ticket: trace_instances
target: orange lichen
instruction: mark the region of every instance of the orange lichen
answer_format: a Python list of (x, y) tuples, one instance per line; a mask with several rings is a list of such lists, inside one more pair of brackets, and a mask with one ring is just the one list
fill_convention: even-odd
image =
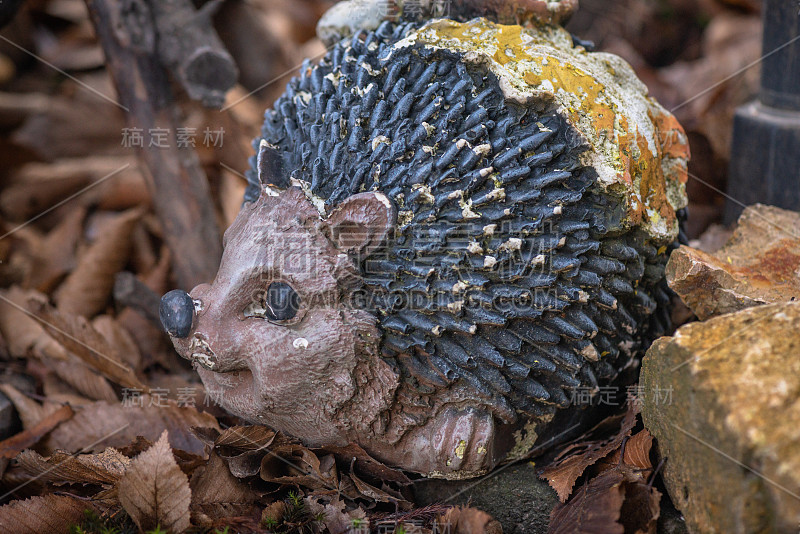
[(482, 18), (465, 23), (442, 20), (432, 21), (405, 41), (461, 51), (468, 61), (484, 64), (497, 75), (507, 97), (525, 103), (532, 97), (552, 98), (568, 121), (584, 136), (593, 149), (587, 162), (598, 170), (600, 186), (624, 200), (628, 211), (627, 224), (645, 226), (653, 236), (666, 241), (677, 236), (677, 219), (675, 210), (685, 205), (686, 162), (689, 156), (687, 137), (675, 117), (646, 95), (646, 88), (636, 78), (629, 66), (615, 56), (589, 53), (580, 47), (573, 47), (570, 35), (561, 28), (542, 24), (534, 29), (495, 24)]

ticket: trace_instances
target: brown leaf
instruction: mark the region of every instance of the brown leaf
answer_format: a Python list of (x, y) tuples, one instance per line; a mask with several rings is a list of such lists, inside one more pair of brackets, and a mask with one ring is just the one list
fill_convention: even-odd
[(321, 503), (319, 498), (310, 496), (303, 499), (312, 515), (317, 516), (321, 515), (323, 524), (331, 534), (341, 534), (354, 532), (353, 525), (353, 519), (361, 520), (366, 524), (366, 514), (362, 508), (356, 508), (347, 512), (345, 503), (335, 496), (329, 503), (322, 501)]
[(29, 286), (46, 293), (52, 291), (65, 275), (76, 268), (76, 249), (81, 236), (86, 210), (82, 205), (73, 209), (59, 221), (58, 225), (41, 241), (41, 246), (35, 250), (33, 268), (29, 282)]
[(631, 406), (623, 419), (621, 427), (618, 432), (609, 439), (601, 440), (587, 441), (585, 436), (580, 438), (561, 453), (552, 464), (547, 467), (541, 472), (540, 477), (547, 479), (549, 484), (557, 493), (562, 503), (567, 500), (577, 479), (583, 474), (586, 469), (619, 447), (625, 438), (629, 436), (637, 420), (638, 408)]
[(260, 474), (262, 461), (268, 453), (267, 450), (258, 450), (244, 453), (224, 458), (232, 475), (238, 478), (247, 478)]
[(253, 510), (252, 504), (256, 499), (258, 495), (231, 474), (225, 462), (219, 455), (212, 453), (207, 464), (197, 469), (191, 478), (190, 485), (192, 496), (191, 510), (196, 524), (210, 524), (216, 519), (234, 516), (250, 515)]
[(625, 534), (623, 524), (618, 523), (624, 498), (624, 490), (621, 485), (625, 479), (624, 475), (618, 470), (612, 470), (606, 472), (579, 488), (567, 503), (557, 505), (552, 511), (548, 534)]
[(71, 497), (53, 495), (49, 495), (32, 497), (25, 500), (17, 500), (0, 507), (0, 532), (5, 532), (19, 534), (63, 534), (67, 532), (70, 526), (82, 522), (84, 518), (84, 510), (93, 508), (90, 504)]
[(32, 427), (5, 440), (0, 443), (0, 458), (10, 459), (16, 456), (21, 451), (34, 445), (45, 435), (63, 422), (72, 418), (73, 412), (69, 405), (65, 405), (47, 416)]
[(109, 223), (105, 225), (95, 241), (81, 256), (76, 267), (54, 294), (55, 301), (62, 312), (90, 317), (103, 310), (107, 304), (112, 291), (115, 274), (123, 269), (129, 258), (131, 247), (131, 233), (142, 213), (141, 209), (133, 209), (118, 215)]
[(47, 302), (37, 298), (32, 298), (27, 301), (28, 309), (41, 320), (48, 333), (68, 350), (77, 356), (89, 366), (114, 382), (125, 387), (143, 389), (143, 385), (129, 365), (123, 360), (115, 348), (83, 317), (62, 312), (50, 306)]
[(174, 459), (169, 444), (167, 431), (166, 430), (152, 447), (135, 458), (118, 484), (118, 490), (120, 503), (140, 529), (149, 530), (159, 526), (163, 529), (177, 534), (190, 528), (190, 512), (191, 492), (188, 478), (180, 469)]
[(370, 477), (387, 482), (394, 482), (403, 485), (407, 485), (411, 483), (410, 479), (400, 470), (394, 469), (373, 458), (361, 447), (353, 443), (345, 447), (326, 447), (321, 450), (331, 453), (342, 459), (349, 465), (354, 458), (356, 461), (355, 468), (358, 472)]
[(150, 405), (151, 400), (149, 396), (143, 394), (141, 407), (101, 401), (80, 408), (72, 420), (60, 426), (48, 436), (43, 445), (49, 450), (63, 449), (73, 451), (85, 448), (89, 451), (99, 452), (109, 446), (120, 448), (128, 444), (138, 436), (143, 436), (151, 440), (155, 440), (167, 429), (172, 447), (194, 454), (205, 455), (205, 446), (191, 431), (192, 426), (218, 428), (217, 419), (206, 413), (202, 413), (191, 407), (179, 407), (171, 401), (162, 406)]
[(41, 404), (28, 397), (9, 384), (0, 384), (0, 389), (13, 403), (22, 422), (24, 429), (29, 429), (33, 427), (41, 421), (47, 416), (60, 409), (61, 405), (56, 403), (48, 402)]
[(503, 530), (499, 522), (495, 520), (488, 514), (484, 512), (473, 508), (456, 507), (450, 509), (442, 516), (437, 519), (435, 523), (435, 529), (439, 532), (449, 532), (453, 534), (502, 534)]
[(224, 430), (214, 441), (215, 447), (227, 447), (243, 451), (253, 451), (261, 449), (270, 445), (275, 440), (276, 434), (274, 431), (264, 426), (234, 426)]
[[(44, 375), (40, 377), (42, 384), (42, 395), (49, 401), (56, 402), (62, 404), (68, 404), (74, 408), (80, 406), (90, 404), (94, 401), (80, 394), (71, 386), (58, 377), (55, 373), (45, 371)], [(33, 365), (29, 363), (28, 368), (30, 372), (33, 372)]]
[(69, 361), (62, 361), (48, 358), (42, 361), (46, 366), (55, 373), (55, 375), (77, 391), (89, 399), (96, 400), (103, 400), (111, 402), (119, 401), (117, 395), (108, 381), (88, 367), (78, 358), (70, 354)]
[(70, 483), (78, 483), (111, 484), (116, 483), (129, 467), (131, 460), (112, 447), (98, 454), (91, 454), (73, 455), (65, 451), (56, 451), (48, 459), (31, 450), (26, 450), (17, 456), (17, 465), (23, 470), (43, 482), (48, 482), (57, 484)]
[(275, 501), (266, 507), (262, 512), (262, 523), (269, 521), (277, 523), (281, 522), (288, 511), (289, 507), (287, 503), (283, 501)]
[(26, 309), (27, 301), (31, 298), (46, 298), (40, 292), (23, 290), (15, 285), (6, 291), (0, 291), (0, 332), (7, 341), (10, 354), (16, 358), (41, 357), (46, 356), (63, 360), (67, 358), (65, 349), (45, 332), (41, 322), (32, 317)]
[(92, 327), (104, 337), (110, 346), (115, 347), (117, 352), (120, 356), (132, 369), (137, 370), (141, 363), (141, 355), (138, 347), (128, 331), (116, 320), (108, 315), (102, 315), (95, 317), (92, 321)]
[(620, 521), (623, 525), (626, 534), (656, 534), (657, 528), (657, 521), (660, 514), (660, 503), (661, 495), (659, 491), (645, 483), (641, 476), (629, 476), (624, 485), (625, 496), (620, 515)]
[(277, 447), (269, 451), (267, 455), (262, 459), (260, 473), (261, 478), (266, 481), (281, 484), (298, 484), (314, 490), (335, 490), (337, 486), (336, 479), (335, 463), (331, 461), (329, 465), (324, 470), (320, 459), (309, 449), (301, 445), (290, 444)]
[(624, 442), (624, 446), (619, 448), (603, 460), (604, 469), (615, 468), (619, 463), (621, 451), (624, 449), (624, 456), (623, 463), (629, 466), (643, 470), (648, 470), (652, 469), (652, 463), (649, 456), (653, 441), (652, 435), (645, 429), (632, 436), (628, 440)]
[(394, 503), (402, 500), (365, 482), (359, 478), (352, 472), (349, 475), (359, 493), (368, 499), (379, 502), (389, 502)]

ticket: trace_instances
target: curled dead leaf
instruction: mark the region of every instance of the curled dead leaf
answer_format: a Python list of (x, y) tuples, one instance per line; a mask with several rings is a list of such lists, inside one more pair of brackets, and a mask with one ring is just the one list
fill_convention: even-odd
[(615, 468), (604, 472), (579, 488), (567, 502), (557, 505), (552, 512), (548, 534), (655, 534), (660, 510), (660, 492), (646, 483), (640, 472), (629, 466), (623, 464)]
[(301, 485), (314, 490), (323, 490), (336, 491), (337, 485), (337, 477), (336, 466), (332, 457), (324, 463), (320, 461), (316, 454), (304, 446), (295, 444), (287, 444), (270, 449), (261, 461), (260, 475), (263, 480), (278, 484)]
[(620, 456), (624, 450), (624, 456), (622, 462), (627, 465), (645, 471), (651, 470), (653, 466), (650, 457), (650, 452), (652, 448), (653, 438), (647, 429), (643, 430), (633, 435), (623, 443), (621, 447), (602, 460), (598, 465), (601, 471), (616, 467), (620, 462)]
[(118, 400), (117, 395), (112, 387), (105, 377), (99, 375), (71, 353), (67, 362), (48, 358), (43, 361), (47, 368), (53, 371), (55, 375), (78, 392), (89, 399), (94, 400), (102, 400), (113, 402)]
[(569, 502), (558, 504), (551, 513), (551, 518), (548, 534), (625, 534), (624, 526), (618, 522), (624, 498), (624, 489), (621, 487), (625, 476), (617, 470), (607, 472), (579, 487)]
[(610, 438), (599, 440), (590, 440), (584, 435), (568, 446), (556, 458), (553, 463), (542, 470), (539, 477), (547, 479), (550, 485), (557, 493), (562, 503), (566, 501), (572, 492), (573, 485), (584, 473), (586, 469), (619, 448), (625, 438), (629, 436), (637, 421), (638, 408), (631, 405), (625, 415), (617, 432)]

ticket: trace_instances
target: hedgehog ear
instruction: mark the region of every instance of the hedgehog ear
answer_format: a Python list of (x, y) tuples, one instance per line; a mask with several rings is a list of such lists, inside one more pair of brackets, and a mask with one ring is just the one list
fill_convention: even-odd
[(263, 138), (260, 142), (257, 158), (257, 169), (258, 179), (262, 187), (272, 185), (284, 188), (288, 186), (285, 173), (282, 156), (278, 147), (267, 142)]
[(344, 253), (365, 257), (370, 254), (384, 243), (395, 225), (396, 214), (394, 206), (387, 196), (379, 192), (366, 192), (354, 195), (341, 202), (329, 216), (327, 222), (331, 239), (337, 248)]

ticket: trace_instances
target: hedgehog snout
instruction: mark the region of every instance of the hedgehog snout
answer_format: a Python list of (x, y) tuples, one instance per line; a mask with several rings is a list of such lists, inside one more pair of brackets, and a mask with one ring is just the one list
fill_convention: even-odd
[(183, 339), (189, 336), (194, 319), (195, 309), (193, 300), (189, 294), (182, 290), (176, 289), (165, 294), (161, 299), (159, 309), (159, 316), (162, 324), (167, 333), (173, 337)]

